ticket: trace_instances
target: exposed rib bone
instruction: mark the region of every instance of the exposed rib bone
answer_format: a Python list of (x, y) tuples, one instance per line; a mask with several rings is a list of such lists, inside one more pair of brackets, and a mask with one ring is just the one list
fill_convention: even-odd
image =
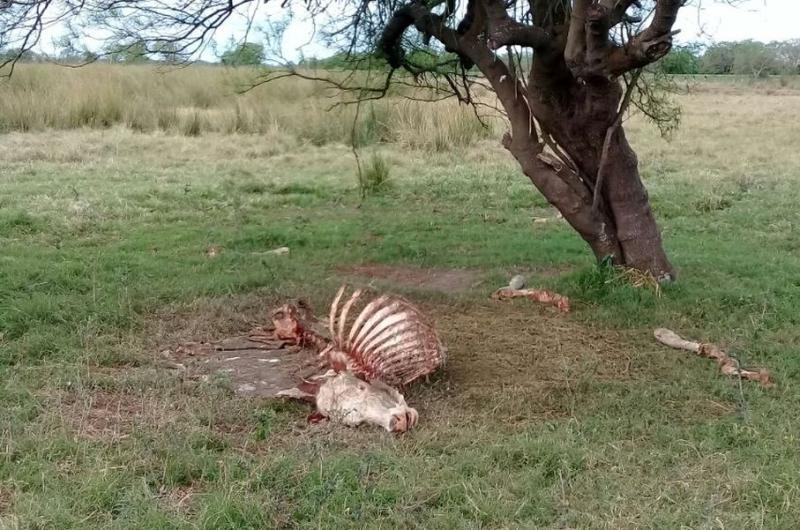
[(332, 340), (313, 330), (311, 324), (317, 321), (309, 311), (301, 313), (294, 304), (286, 304), (272, 313), (276, 336), (285, 340), (293, 340), (297, 345), (312, 344), (319, 353), (320, 358), (337, 371), (349, 370), (358, 376), (372, 380), (379, 380), (394, 386), (403, 386), (422, 376), (432, 373), (444, 363), (445, 352), (433, 328), (418, 309), (409, 302), (399, 297), (384, 295), (367, 302), (351, 323), (350, 317), (359, 301), (364, 300), (363, 290), (355, 290), (342, 305), (346, 289), (342, 287), (338, 291), (329, 311), (328, 326)]
[(382, 295), (365, 306), (361, 313), (357, 317), (349, 333), (347, 342), (344, 343), (344, 347), (348, 348), (352, 346), (356, 337), (360, 330), (365, 319), (370, 315), (371, 315), (375, 308), (379, 307), (386, 303), (390, 298), (386, 295)]
[(348, 359), (347, 368), (357, 375), (373, 380), (379, 380), (393, 386), (403, 386), (422, 376), (432, 373), (444, 363), (445, 352), (433, 328), (427, 324), (421, 312), (409, 302), (398, 297), (382, 296), (365, 305), (351, 325), (347, 322), (350, 308), (347, 304), (340, 310), (337, 302), (341, 297), (337, 296), (331, 309), (332, 331), (338, 323), (338, 332), (334, 334), (333, 349), (327, 354), (330, 360), (337, 360), (339, 365), (343, 356)]
[(351, 347), (352, 349), (357, 350), (361, 348), (366, 340), (367, 340), (372, 336), (372, 332), (375, 327), (380, 325), (384, 320), (395, 312), (401, 307), (398, 301), (392, 301), (391, 303), (381, 308), (369, 317), (356, 337)]
[(345, 291), (346, 286), (342, 285), (339, 289), (335, 298), (331, 305), (329, 316), (329, 328), (331, 335), (331, 337), (335, 337), (335, 333), (334, 329), (338, 307), (340, 301)]
[(344, 343), (344, 334), (347, 317), (349, 311), (352, 306), (358, 299), (361, 295), (363, 291), (361, 289), (354, 291), (354, 292), (343, 308), (339, 319), (338, 334), (336, 335), (338, 343)]

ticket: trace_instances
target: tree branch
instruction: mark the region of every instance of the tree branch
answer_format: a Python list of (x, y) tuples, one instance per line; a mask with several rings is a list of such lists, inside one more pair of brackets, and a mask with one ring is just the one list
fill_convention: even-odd
[(571, 13), (566, 46), (564, 52), (564, 57), (567, 65), (571, 68), (582, 63), (586, 45), (585, 34), (585, 26), (587, 10), (591, 4), (591, 0), (575, 0)]
[(385, 56), (392, 67), (397, 68), (403, 66), (404, 52), (401, 45), (402, 36), (409, 27), (413, 25), (423, 36), (434, 37), (444, 45), (446, 51), (457, 54), (464, 59), (469, 60), (464, 53), (459, 41), (459, 36), (457, 32), (445, 24), (444, 17), (431, 13), (429, 9), (419, 2), (413, 2), (400, 7), (385, 26), (378, 43), (378, 47)]
[(548, 46), (552, 40), (548, 32), (541, 28), (533, 25), (524, 24), (512, 18), (508, 14), (505, 3), (501, 0), (486, 0), (484, 4), (487, 20), (487, 28), (486, 35), (488, 43), (490, 49), (495, 50), (505, 46), (510, 46), (514, 45), (535, 48), (542, 48)]
[(614, 48), (608, 56), (608, 74), (615, 77), (628, 71), (645, 66), (660, 59), (668, 53), (672, 46), (672, 37), (680, 31), (672, 29), (679, 10), (684, 4), (686, 0), (657, 0), (651, 23), (647, 28), (632, 39), (623, 47)]

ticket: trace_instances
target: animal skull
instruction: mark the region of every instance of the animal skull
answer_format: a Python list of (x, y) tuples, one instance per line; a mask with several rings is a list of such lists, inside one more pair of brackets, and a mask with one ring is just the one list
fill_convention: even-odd
[(367, 382), (359, 379), (349, 372), (342, 372), (324, 382), (320, 387), (316, 397), (316, 408), (323, 416), (350, 426), (357, 426), (363, 423), (377, 424), (390, 432), (403, 433), (415, 426), (419, 416), (416, 410), (407, 406), (405, 399), (397, 390), (379, 381)]

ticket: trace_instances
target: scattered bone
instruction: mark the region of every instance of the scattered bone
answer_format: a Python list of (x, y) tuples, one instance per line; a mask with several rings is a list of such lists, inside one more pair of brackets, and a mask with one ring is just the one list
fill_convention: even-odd
[(535, 289), (513, 289), (509, 287), (498, 289), (492, 296), (493, 299), (500, 300), (522, 297), (528, 298), (538, 302), (552, 305), (562, 312), (569, 312), (570, 308), (569, 299), (561, 295), (547, 290)]
[(206, 252), (206, 256), (210, 258), (214, 258), (218, 256), (221, 252), (222, 251), (222, 247), (218, 245), (211, 245), (207, 247)]
[(557, 221), (563, 219), (563, 215), (557, 211), (554, 217), (534, 217), (533, 220), (534, 224), (539, 224), (548, 223), (553, 221)]
[(738, 376), (744, 379), (757, 382), (766, 388), (772, 387), (774, 383), (768, 371), (763, 368), (756, 370), (748, 370), (741, 368), (737, 360), (726, 353), (714, 344), (693, 342), (684, 339), (671, 330), (663, 328), (659, 328), (654, 331), (655, 338), (660, 342), (675, 349), (691, 351), (702, 357), (714, 359), (717, 363), (721, 372), (729, 376)]
[(276, 395), (276, 397), (279, 397), (307, 401), (309, 400), (314, 401), (316, 396), (312, 393), (304, 391), (296, 387), (291, 388), (279, 391)]
[(290, 247), (279, 247), (274, 249), (266, 251), (257, 252), (253, 252), (250, 254), (257, 255), (287, 255), (290, 251)]
[(227, 362), (234, 361), (240, 359), (240, 357), (239, 356), (235, 356), (233, 357), (229, 357), (224, 360)]

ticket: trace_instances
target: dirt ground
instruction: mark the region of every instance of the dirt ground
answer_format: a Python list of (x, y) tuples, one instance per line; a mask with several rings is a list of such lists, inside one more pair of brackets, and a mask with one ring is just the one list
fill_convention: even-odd
[(280, 341), (252, 340), (246, 336), (239, 336), (208, 342), (195, 342), (179, 344), (174, 350), (169, 349), (161, 352), (161, 356), (166, 359), (170, 368), (188, 371), (190, 377), (206, 378), (216, 376), (229, 380), (233, 391), (243, 397), (273, 398), (279, 392), (293, 387), (303, 378), (315, 374), (316, 355), (313, 351), (285, 345)]
[[(422, 303), (421, 307), (433, 320), (448, 353), (446, 365), (441, 372), (405, 391), (410, 403), (432, 418), (454, 419), (479, 414), (502, 414), (507, 417), (558, 416), (565, 414), (563, 392), (569, 392), (584, 379), (617, 379), (630, 377), (630, 357), (623, 338), (611, 332), (589, 329), (567, 314), (558, 313), (555, 309), (525, 299), (509, 301), (487, 300), (479, 304), (457, 303)], [(239, 336), (223, 337), (207, 342), (183, 342), (161, 352), (172, 369), (186, 370), (190, 378), (223, 377), (236, 394), (248, 398), (271, 398), (278, 391), (293, 387), (304, 377), (314, 373), (315, 352), (291, 347), (282, 347), (279, 342), (255, 342), (247, 339), (245, 329)], [(492, 401), (492, 407), (487, 408), (485, 401)]]
[[(631, 378), (631, 357), (626, 338), (613, 331), (591, 329), (568, 313), (526, 299), (499, 301), (488, 299), (481, 302), (412, 300), (432, 319), (447, 350), (447, 361), (443, 370), (403, 391), (410, 405), (418, 409), (424, 422), (468, 424), (495, 418), (510, 424), (535, 418), (563, 416), (570, 413), (564, 394), (573, 393), (580, 382)], [(154, 321), (156, 342), (149, 345), (157, 366), (190, 381), (221, 381), (241, 398), (261, 400), (274, 399), (277, 392), (294, 387), (304, 378), (316, 373), (316, 352), (261, 338), (253, 340), (247, 336), (254, 322), (263, 322), (272, 308), (246, 297), (242, 299), (215, 300), (193, 307), (191, 313), (175, 314), (169, 322), (162, 318)], [(89, 438), (125, 436), (133, 423), (148, 420), (149, 415), (175, 412), (158, 409), (163, 403), (148, 403), (140, 396), (99, 391), (77, 401), (67, 401), (63, 404), (76, 432)], [(364, 276), (384, 278), (395, 285), (420, 287), (429, 291), (467, 289), (481, 282), (476, 270), (430, 270), (385, 266), (370, 266), (351, 269)], [(328, 309), (317, 308), (318, 318)]]
[(342, 271), (347, 275), (357, 279), (376, 280), (381, 283), (398, 285), (399, 287), (446, 292), (455, 292), (468, 290), (480, 283), (480, 271), (465, 269), (424, 269), (406, 266), (397, 266), (377, 264), (356, 266)]

